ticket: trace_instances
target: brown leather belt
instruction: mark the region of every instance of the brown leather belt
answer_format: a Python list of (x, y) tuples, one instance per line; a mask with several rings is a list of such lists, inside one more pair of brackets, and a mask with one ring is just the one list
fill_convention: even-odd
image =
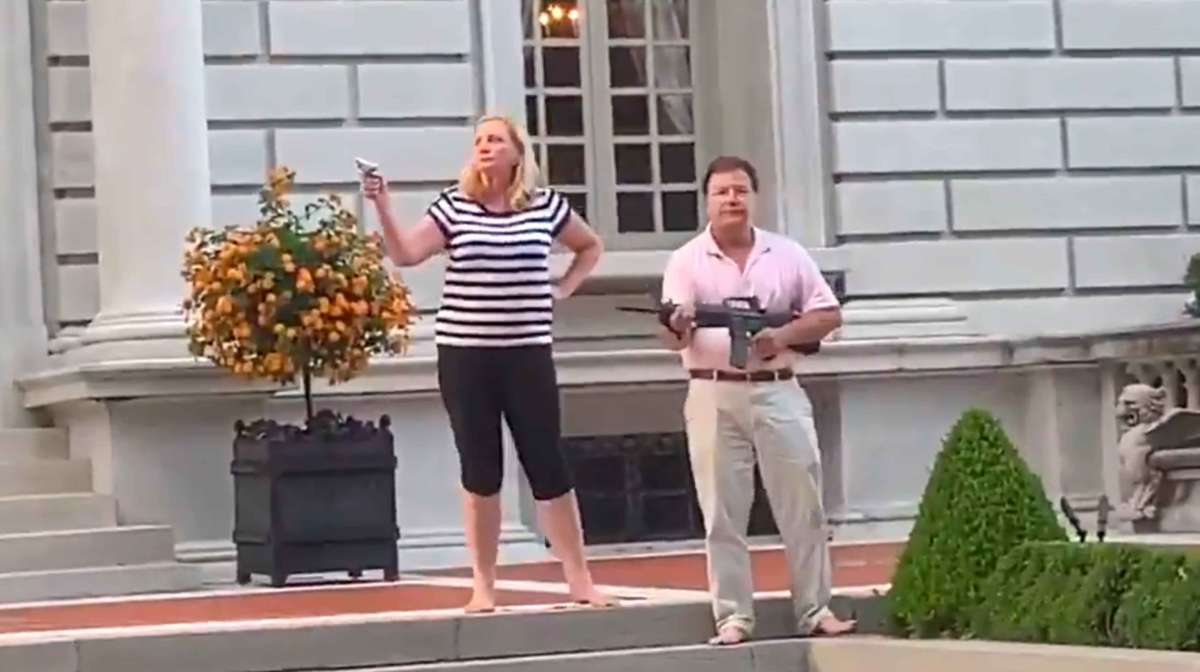
[(748, 372), (738, 372), (708, 369), (689, 369), (689, 376), (694, 379), (742, 382), (764, 382), (785, 381), (793, 378), (794, 372), (790, 369), (767, 370)]

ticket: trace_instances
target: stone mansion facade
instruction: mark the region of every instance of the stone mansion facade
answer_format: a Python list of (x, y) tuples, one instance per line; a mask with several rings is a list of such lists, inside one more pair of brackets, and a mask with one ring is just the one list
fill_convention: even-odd
[[(1200, 239), (1200, 3), (1183, 0), (335, 0), (6, 0), (0, 7), (0, 230), (0, 428), (53, 427), (67, 431), (70, 458), (89, 464), (91, 489), (115, 501), (117, 525), (169, 524), (179, 560), (220, 564), (232, 555), (231, 429), (236, 418), (300, 416), (297, 390), (242, 383), (187, 354), (179, 315), (182, 238), (194, 225), (254, 222), (258, 187), (273, 164), (296, 169), (300, 197), (333, 191), (360, 207), (353, 157), (381, 163), (406, 214), (414, 217), (455, 176), (469, 149), (472, 119), (486, 111), (508, 112), (528, 124), (547, 180), (565, 192), (605, 239), (607, 251), (592, 282), (557, 311), (556, 336), (567, 433), (577, 446), (598, 445), (598, 437), (665, 437), (680, 432), (683, 376), (675, 357), (655, 346), (650, 321), (614, 310), (655, 289), (668, 253), (703, 226), (697, 173), (717, 153), (742, 153), (762, 167), (764, 224), (803, 242), (845, 293), (846, 326), (800, 373), (814, 400), (825, 459), (827, 501), (838, 534), (855, 539), (904, 535), (944, 432), (966, 406), (984, 406), (997, 414), (1052, 493), (1087, 505), (1116, 487), (1111, 407), (1135, 352), (1155, 354), (1138, 329), (1182, 320), (1184, 270)], [(461, 552), (456, 458), (436, 390), (431, 336), (442, 268), (432, 263), (403, 273), (427, 317), (408, 356), (376, 362), (356, 381), (320, 391), (319, 404), (354, 414), (395, 420), (402, 547), (410, 565), (448, 562)], [(504, 539), (511, 558), (540, 552), (529, 500), (510, 459)], [(1168, 326), (1176, 352), (1190, 352), (1190, 331)], [(623, 480), (596, 497), (622, 497)]]

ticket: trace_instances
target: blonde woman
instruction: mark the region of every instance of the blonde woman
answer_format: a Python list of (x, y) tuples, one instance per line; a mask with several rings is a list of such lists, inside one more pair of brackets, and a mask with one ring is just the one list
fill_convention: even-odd
[[(467, 612), (487, 612), (495, 609), (495, 570), (501, 518), (499, 497), (502, 481), (501, 416), (507, 421), (536, 502), (540, 523), (562, 565), (573, 600), (603, 607), (615, 602), (595, 589), (585, 561), (578, 507), (570, 474), (559, 447), (560, 413), (556, 374), (551, 352), (553, 302), (570, 296), (595, 266), (602, 252), (601, 241), (558, 191), (539, 187), (538, 171), (525, 130), (507, 117), (489, 116), (476, 123), (473, 153), (456, 186), (442, 192), (414, 228), (400, 229), (391, 211), (386, 179), (375, 170), (363, 175), (363, 192), (376, 207), (390, 258), (399, 266), (413, 266), (444, 250), (449, 252), (442, 301), (436, 320), (439, 386), (460, 458), (467, 543), (472, 560), (474, 590)], [(573, 262), (557, 284), (550, 283), (549, 256), (554, 240), (574, 252)]]

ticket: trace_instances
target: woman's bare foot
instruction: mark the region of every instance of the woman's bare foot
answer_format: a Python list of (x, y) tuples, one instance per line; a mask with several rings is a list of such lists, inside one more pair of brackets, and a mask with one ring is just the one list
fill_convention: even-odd
[(571, 591), (572, 599), (578, 604), (582, 604), (597, 607), (611, 607), (619, 605), (619, 600), (613, 597), (598, 591), (595, 587), (579, 591)]
[(749, 640), (750, 636), (746, 629), (736, 624), (731, 623), (724, 626), (719, 629), (716, 635), (708, 640), (708, 644), (716, 646), (736, 645)]
[(811, 636), (836, 636), (850, 633), (854, 631), (856, 627), (856, 620), (847, 620), (843, 621), (832, 614), (828, 614), (819, 621), (813, 629)]
[(549, 540), (552, 553), (561, 561), (564, 579), (568, 586), (571, 598), (575, 603), (598, 607), (609, 607), (618, 605), (617, 600), (596, 590), (585, 558), (579, 512), (575, 493), (572, 489), (558, 498), (538, 502), (538, 515)]
[(465, 613), (492, 613), (495, 609), (495, 599), (494, 594), (487, 592), (483, 592), (475, 590), (470, 600), (464, 608)]

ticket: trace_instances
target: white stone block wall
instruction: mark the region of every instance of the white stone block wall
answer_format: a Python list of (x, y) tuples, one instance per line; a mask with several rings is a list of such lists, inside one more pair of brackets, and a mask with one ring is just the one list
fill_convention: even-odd
[[(846, 284), (851, 295), (951, 294), (984, 312), (985, 329), (1003, 331), (1062, 331), (1072, 319), (1092, 328), (1131, 319), (1176, 319), (1182, 310), (1181, 283), (1188, 257), (1200, 246), (1200, 72), (1200, 0), (825, 0), (837, 231), (851, 262)], [(1123, 305), (1142, 304), (1125, 312), (1115, 297), (1138, 294)]]
[[(1181, 309), (1180, 280), (1187, 257), (1200, 246), (1200, 118), (1200, 0), (818, 0), (825, 8), (836, 244), (846, 248), (850, 296), (952, 295), (983, 311), (981, 327), (990, 331), (1056, 331), (1119, 320), (1173, 319)], [(384, 163), (399, 184), (401, 211), (418, 213), (434, 190), (452, 180), (466, 151), (469, 119), (481, 111), (480, 35), (486, 0), (204, 0), (204, 31), (214, 220), (219, 224), (251, 220), (257, 188), (268, 166), (285, 162), (298, 170), (302, 193), (355, 193), (352, 157), (360, 154)], [(35, 0), (31, 4), (44, 58), (44, 171), (52, 195), (45, 210), (48, 250), (59, 262), (47, 280), (52, 323), (80, 324), (94, 316), (97, 305), (86, 12), (88, 0)], [(1114, 296), (1136, 293), (1146, 301), (1137, 311), (1112, 310)], [(1048, 326), (1044, 316), (1072, 316)]]
[[(203, 0), (204, 37), (214, 224), (248, 224), (257, 217), (256, 195), (269, 167), (282, 162), (297, 170), (300, 197), (330, 192), (351, 196), (354, 209), (360, 209), (352, 157), (363, 156), (384, 164), (407, 214), (456, 177), (469, 146), (471, 119), (481, 112), (475, 2), (463, 0)], [(44, 222), (57, 262), (57, 275), (47, 283), (52, 289), (50, 320), (60, 325), (84, 324), (98, 311), (97, 254), (90, 113), (87, 14), (89, 0), (38, 0), (32, 3), (45, 66), (43, 119), (47, 132), (43, 156), (49, 194)]]

